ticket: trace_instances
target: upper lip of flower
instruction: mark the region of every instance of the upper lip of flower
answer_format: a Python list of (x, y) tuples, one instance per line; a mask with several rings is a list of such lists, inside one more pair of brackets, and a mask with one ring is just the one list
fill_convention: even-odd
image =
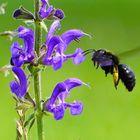
[(34, 49), (33, 45), (34, 47), (34, 33), (32, 29), (29, 29), (22, 26), (21, 25), (18, 29), (18, 32), (19, 38), (23, 39), (24, 43), (24, 49), (27, 53), (31, 53)]
[(64, 115), (64, 112), (66, 108), (70, 108), (71, 114), (74, 115), (78, 115), (82, 112), (83, 108), (83, 106), (81, 102), (79, 101), (77, 102), (75, 101), (71, 104), (65, 102), (65, 98), (70, 94), (70, 90), (74, 88), (82, 85), (85, 84), (85, 83), (78, 79), (74, 78), (70, 78), (68, 79), (63, 82), (57, 84), (54, 89), (51, 96), (47, 101), (45, 105), (45, 109), (48, 111), (53, 113), (56, 120), (62, 119)]
[(24, 97), (27, 91), (27, 80), (26, 76), (24, 72), (21, 68), (17, 67), (13, 67), (12, 70), (18, 79), (15, 80), (10, 83), (10, 87), (12, 92), (16, 94), (17, 97)]
[[(65, 32), (60, 36), (54, 36), (55, 31), (60, 27), (60, 22), (61, 21), (57, 20), (53, 22), (48, 33), (47, 38), (46, 36), (46, 41), (47, 51), (43, 59), (43, 63), (47, 65), (53, 65), (53, 68), (56, 70), (60, 68), (61, 68), (62, 65), (64, 61), (65, 61), (69, 58), (72, 58), (75, 64), (80, 64), (83, 60), (84, 62), (84, 55), (82, 55), (82, 51), (79, 47), (74, 54), (69, 55), (65, 55), (64, 53), (68, 46), (73, 40), (77, 40), (84, 36), (84, 35), (88, 35), (86, 34), (80, 30), (75, 29), (69, 30)], [(56, 53), (58, 53), (59, 54), (57, 58), (54, 55), (53, 57), (54, 49), (56, 49)], [(52, 60), (55, 59), (55, 62)], [(50, 62), (51, 59), (51, 64)]]

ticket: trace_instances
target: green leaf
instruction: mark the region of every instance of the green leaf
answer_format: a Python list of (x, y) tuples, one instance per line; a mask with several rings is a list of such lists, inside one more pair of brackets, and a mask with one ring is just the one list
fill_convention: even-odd
[(35, 118), (33, 119), (32, 120), (28, 129), (28, 134), (34, 124), (35, 122)]
[(0, 15), (5, 14), (5, 9), (7, 5), (7, 3), (2, 3), (0, 6)]
[(43, 112), (43, 115), (48, 116), (54, 117), (53, 116), (53, 114), (49, 112), (45, 112), (47, 111)]
[(46, 32), (48, 32), (48, 29), (44, 21), (42, 21), (41, 24), (42, 29)]
[(3, 31), (5, 32), (0, 32), (0, 36), (5, 37), (11, 41), (13, 40), (13, 39), (17, 34), (17, 32), (13, 31)]
[(35, 117), (35, 113), (33, 113), (29, 115), (27, 120), (24, 124), (24, 128), (29, 125), (29, 124)]
[(9, 75), (10, 72), (9, 71), (11, 70), (12, 66), (10, 65), (6, 65), (0, 68), (0, 72), (4, 73), (4, 75), (6, 78), (8, 74)]
[(34, 21), (32, 20), (25, 20), (24, 23), (29, 27), (30, 26), (34, 26)]
[(35, 102), (34, 101), (28, 92), (27, 92), (25, 96), (25, 99), (29, 101), (30, 102), (35, 106)]
[(22, 138), (23, 131), (22, 126), (20, 120), (18, 121), (16, 121), (16, 125), (17, 135), (18, 138)]
[(25, 99), (19, 99), (19, 102), (17, 104), (16, 110), (24, 110), (29, 109), (34, 107), (34, 104), (31, 102)]

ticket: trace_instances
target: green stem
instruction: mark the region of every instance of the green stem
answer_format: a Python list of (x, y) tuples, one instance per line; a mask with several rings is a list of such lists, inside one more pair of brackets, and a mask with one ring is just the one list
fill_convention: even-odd
[(34, 76), (34, 90), (35, 94), (36, 106), (36, 114), (37, 128), (38, 136), (38, 140), (43, 140), (43, 123), (42, 116), (41, 101), (41, 89), (40, 85), (41, 87), (40, 83), (41, 85), (40, 80), (40, 73), (36, 73)]
[[(42, 95), (41, 92), (41, 77), (40, 72), (37, 72), (34, 76), (34, 90), (35, 94), (36, 108), (36, 116), (37, 128), (38, 136), (38, 140), (43, 140), (43, 125), (42, 114), (41, 99), (42, 98), (41, 95)], [(41, 44), (42, 31), (41, 28), (41, 22), (38, 16), (39, 6), (39, 0), (34, 0), (35, 16), (35, 50), (38, 57), (39, 55), (39, 51)]]

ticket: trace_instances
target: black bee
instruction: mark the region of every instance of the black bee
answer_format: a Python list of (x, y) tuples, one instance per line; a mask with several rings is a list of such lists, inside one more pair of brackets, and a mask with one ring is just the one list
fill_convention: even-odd
[(106, 77), (108, 73), (112, 74), (113, 76), (114, 85), (117, 90), (118, 83), (119, 85), (119, 83), (120, 78), (123, 83), (124, 83), (125, 87), (129, 90), (127, 91), (132, 91), (135, 85), (136, 81), (136, 80), (135, 76), (133, 72), (128, 66), (124, 64), (120, 64), (119, 62), (119, 58), (115, 55), (114, 54), (103, 49), (96, 50), (92, 49), (88, 49), (90, 50), (83, 51), (84, 55), (86, 55), (92, 52), (93, 53), (92, 58), (93, 64), (97, 66), (96, 68), (100, 67), (99, 66), (105, 71)]

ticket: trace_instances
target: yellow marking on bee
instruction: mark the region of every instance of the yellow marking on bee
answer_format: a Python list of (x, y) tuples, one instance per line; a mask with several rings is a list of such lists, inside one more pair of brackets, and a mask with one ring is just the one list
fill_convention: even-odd
[(112, 73), (113, 77), (114, 85), (117, 90), (118, 81), (119, 83), (119, 77), (118, 68), (119, 67), (115, 66), (113, 68), (113, 75)]

